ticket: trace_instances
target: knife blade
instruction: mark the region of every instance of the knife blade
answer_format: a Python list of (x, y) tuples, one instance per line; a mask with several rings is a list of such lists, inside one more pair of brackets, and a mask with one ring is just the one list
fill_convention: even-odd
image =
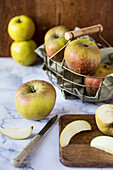
[(59, 115), (55, 115), (55, 116), (51, 118), (48, 122), (38, 134), (41, 136), (43, 136), (48, 129), (53, 125), (56, 120), (58, 116)]
[(59, 115), (56, 115), (50, 119), (47, 123), (38, 134), (35, 135), (23, 149), (18, 153), (16, 157), (11, 160), (11, 164), (16, 167), (20, 167), (21, 164), (25, 158), (29, 155), (32, 150), (36, 145), (39, 140), (47, 131), (54, 123), (56, 120), (58, 116)]

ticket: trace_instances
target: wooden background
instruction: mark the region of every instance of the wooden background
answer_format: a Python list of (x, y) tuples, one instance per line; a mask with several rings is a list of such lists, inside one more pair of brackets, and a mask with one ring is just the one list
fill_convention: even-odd
[(61, 25), (61, 24), (66, 26), (71, 30), (73, 30), (75, 26), (84, 27), (94, 25), (100, 23), (104, 26), (104, 30), (102, 34), (107, 41), (112, 45), (113, 45), (113, 0), (0, 0), (0, 56), (2, 56), (6, 57), (10, 56), (10, 45), (12, 41), (7, 32), (7, 27), (8, 23), (13, 16), (24, 14), (30, 16), (35, 22), (36, 26), (36, 30), (35, 34), (33, 38), (37, 43), (38, 46), (42, 44), (43, 42), (45, 32), (52, 27), (56, 26), (57, 25)]

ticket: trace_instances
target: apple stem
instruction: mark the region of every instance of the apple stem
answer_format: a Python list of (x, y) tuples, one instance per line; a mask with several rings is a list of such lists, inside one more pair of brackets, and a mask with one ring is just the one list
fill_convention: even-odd
[(113, 121), (110, 125), (110, 127), (113, 127)]
[(82, 45), (85, 47), (88, 47), (88, 45), (86, 44)]
[(21, 23), (23, 21), (20, 19), (18, 19), (18, 23)]
[(32, 93), (35, 93), (36, 92), (33, 85), (32, 87), (31, 85)]

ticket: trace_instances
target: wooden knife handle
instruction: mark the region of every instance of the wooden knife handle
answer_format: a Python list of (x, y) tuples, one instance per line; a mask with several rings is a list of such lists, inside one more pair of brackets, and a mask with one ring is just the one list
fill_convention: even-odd
[(97, 24), (99, 25), (96, 25), (88, 27), (83, 28), (79, 30), (75, 31), (66, 32), (65, 35), (65, 39), (67, 40), (71, 40), (81, 36), (88, 35), (99, 32), (103, 31), (103, 26), (101, 24)]
[(18, 153), (16, 157), (11, 160), (11, 164), (16, 167), (19, 167), (23, 161), (30, 153), (37, 143), (41, 137), (40, 135), (35, 135), (25, 147)]

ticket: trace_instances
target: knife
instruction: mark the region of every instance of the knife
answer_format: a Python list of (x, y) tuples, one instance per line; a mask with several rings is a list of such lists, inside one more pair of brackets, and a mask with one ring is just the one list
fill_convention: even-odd
[(51, 118), (48, 122), (39, 133), (35, 135), (25, 147), (18, 153), (16, 157), (11, 160), (11, 164), (16, 167), (19, 167), (25, 158), (29, 155), (32, 150), (36, 145), (39, 140), (45, 133), (54, 123), (56, 120), (58, 116), (59, 115), (55, 115), (55, 116)]

